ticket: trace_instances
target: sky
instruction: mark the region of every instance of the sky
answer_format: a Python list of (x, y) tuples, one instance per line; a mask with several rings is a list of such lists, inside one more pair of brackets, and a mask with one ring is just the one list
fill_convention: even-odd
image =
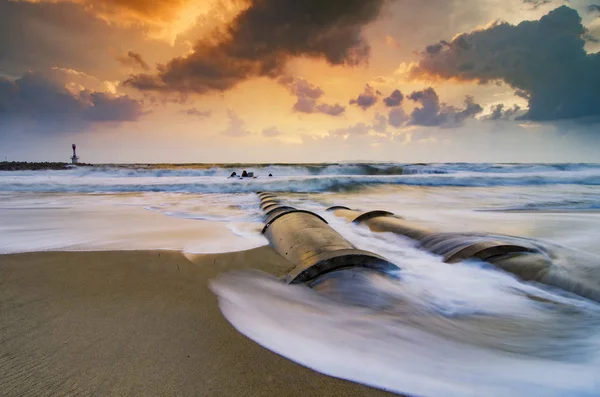
[(81, 161), (92, 163), (215, 162), (328, 162), (351, 161), (435, 162), (600, 162), (600, 1), (594, 0), (155, 0), (0, 0), (0, 161), (69, 161), (72, 143), (76, 143)]

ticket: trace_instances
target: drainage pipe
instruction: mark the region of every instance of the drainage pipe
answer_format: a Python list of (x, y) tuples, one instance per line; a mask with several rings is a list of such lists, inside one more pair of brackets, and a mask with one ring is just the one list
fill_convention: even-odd
[(261, 207), (265, 213), (265, 225), (262, 232), (268, 240), (273, 249), (296, 266), (286, 277), (287, 283), (294, 283), (309, 282), (320, 276), (339, 269), (355, 267), (366, 268), (384, 272), (392, 270), (399, 270), (398, 267), (377, 254), (358, 249), (328, 225), (327, 221), (315, 213), (288, 206), (281, 205), (274, 195), (263, 193), (261, 197)]
[(600, 270), (597, 265), (588, 264), (576, 265), (577, 259), (571, 259), (568, 267), (560, 264), (561, 260), (557, 260), (557, 254), (533, 242), (517, 237), (462, 233), (441, 233), (426, 229), (386, 211), (378, 211), (362, 212), (338, 206), (328, 208), (329, 211), (354, 223), (367, 225), (374, 232), (389, 232), (408, 237), (418, 242), (421, 248), (443, 257), (444, 262), (455, 263), (470, 259), (477, 259), (491, 263), (498, 268), (515, 275), (524, 281), (534, 281), (559, 288), (595, 301), (600, 302)]

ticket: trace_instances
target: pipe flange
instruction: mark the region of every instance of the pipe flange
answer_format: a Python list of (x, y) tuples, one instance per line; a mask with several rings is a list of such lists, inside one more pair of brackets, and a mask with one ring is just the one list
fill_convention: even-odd
[(360, 215), (351, 222), (355, 224), (360, 224), (360, 223), (371, 219), (377, 217), (383, 217), (394, 216), (394, 214), (390, 212), (381, 210), (374, 210), (376, 211), (371, 211), (364, 213)]
[(283, 211), (274, 215), (269, 219), (267, 221), (261, 232), (263, 234), (264, 234), (271, 224), (276, 220), (288, 214), (295, 213), (304, 213), (312, 215), (316, 217), (322, 221), (326, 224), (328, 224), (328, 222), (323, 218), (319, 215), (315, 213), (310, 211), (297, 209), (293, 208), (293, 209)]
[(265, 213), (265, 217), (267, 218), (277, 211), (282, 211), (293, 210), (296, 208), (292, 207), (283, 205), (279, 205), (272, 207), (270, 206), (265, 209), (264, 208)]
[(327, 207), (326, 211), (333, 211), (342, 209), (345, 210), (353, 210), (345, 206), (332, 206), (328, 208)]

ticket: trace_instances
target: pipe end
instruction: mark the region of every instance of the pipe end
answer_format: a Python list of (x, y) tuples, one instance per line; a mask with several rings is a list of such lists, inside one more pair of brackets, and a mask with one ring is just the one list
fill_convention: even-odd
[(387, 272), (401, 270), (398, 266), (381, 257), (370, 252), (356, 249), (343, 250), (328, 252), (324, 255), (316, 262), (309, 266), (298, 266), (291, 271), (286, 277), (286, 281), (291, 284), (307, 282), (317, 277), (330, 272), (346, 268), (367, 268), (385, 273)]

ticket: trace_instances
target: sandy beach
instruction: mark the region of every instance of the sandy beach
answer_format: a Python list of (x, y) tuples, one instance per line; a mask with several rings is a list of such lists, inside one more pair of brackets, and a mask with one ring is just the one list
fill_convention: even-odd
[(236, 331), (221, 315), (216, 298), (208, 288), (208, 280), (223, 271), (254, 267), (278, 276), (289, 270), (290, 264), (266, 247), (227, 254), (185, 256), (177, 251), (42, 252), (5, 255), (0, 256), (0, 306), (2, 314), (0, 339), (0, 396), (32, 395), (139, 395), (153, 396), (180, 395), (235, 396), (373, 396), (390, 394), (372, 388), (322, 375), (268, 351)]

